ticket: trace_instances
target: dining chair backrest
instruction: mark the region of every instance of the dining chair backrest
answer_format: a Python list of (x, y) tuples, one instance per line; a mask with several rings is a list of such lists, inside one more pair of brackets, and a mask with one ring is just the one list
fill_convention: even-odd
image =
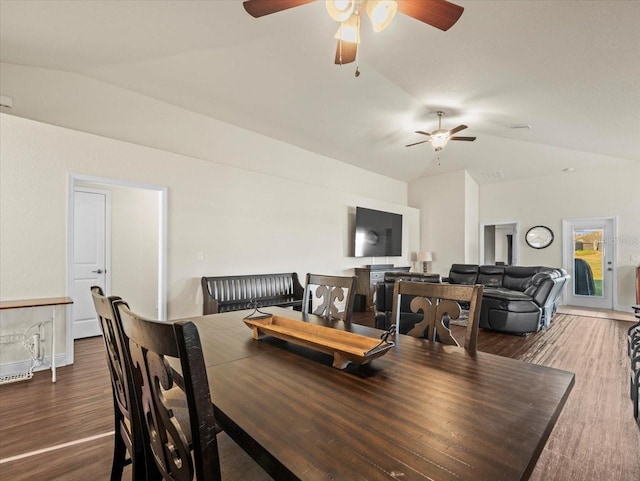
[(415, 296), (412, 300), (410, 306), (412, 312), (416, 313), (423, 312), (423, 319), (414, 326), (407, 334), (416, 337), (424, 337), (434, 341), (454, 345), (459, 345), (447, 325), (448, 321), (459, 319), (462, 311), (460, 303), (468, 303), (469, 307), (464, 346), (468, 351), (476, 351), (478, 332), (478, 328), (483, 290), (483, 285), (465, 285), (441, 284), (396, 280), (394, 287), (392, 314), (392, 321), (398, 323), (400, 314), (401, 295)]
[(304, 294), (302, 311), (322, 316), (331, 320), (341, 319), (345, 322), (351, 322), (356, 293), (357, 277), (321, 275), (307, 273)]
[(114, 307), (114, 303), (118, 302), (123, 305), (127, 305), (118, 296), (106, 297), (99, 286), (92, 286), (91, 291), (94, 305), (103, 337), (112, 387), (115, 426), (114, 449), (111, 476), (111, 481), (121, 480), (124, 466), (130, 463), (132, 467), (132, 480), (137, 481), (147, 479), (146, 471), (145, 451), (141, 424), (136, 406), (129, 362), (128, 344), (124, 341), (119, 313)]
[[(115, 303), (120, 312), (125, 337), (129, 343), (137, 399), (151, 451), (158, 470), (166, 481), (182, 481), (196, 479), (200, 481), (221, 481), (219, 456), (216, 435), (218, 431), (215, 419), (199, 334), (195, 325), (191, 321), (165, 322), (146, 319), (134, 313), (125, 305)], [(183, 416), (171, 405), (177, 389), (186, 401), (187, 413)], [(175, 359), (173, 367), (169, 364), (170, 358)]]

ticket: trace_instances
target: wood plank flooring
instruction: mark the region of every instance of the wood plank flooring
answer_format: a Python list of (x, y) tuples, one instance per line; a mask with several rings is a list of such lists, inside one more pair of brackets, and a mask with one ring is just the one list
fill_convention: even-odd
[[(576, 383), (567, 403), (530, 479), (534, 481), (640, 481), (640, 431), (634, 421), (628, 394), (628, 377), (625, 338), (628, 322), (564, 314), (555, 316), (552, 327), (547, 331), (524, 337), (480, 331), (478, 350), (576, 372)], [(36, 373), (33, 380), (0, 387), (0, 479), (16, 481), (46, 481), (105, 480), (109, 478), (113, 438), (111, 389), (101, 338), (76, 341), (76, 364), (58, 369), (58, 382), (51, 385), (48, 371)], [(226, 481), (250, 481), (268, 479), (262, 471), (223, 434), (220, 439), (221, 461)], [(79, 440), (77, 444), (13, 460), (10, 458)], [(372, 325), (370, 313), (354, 313), (354, 321)], [(104, 435), (96, 439), (81, 441), (96, 435)], [(124, 479), (131, 479), (128, 467)]]

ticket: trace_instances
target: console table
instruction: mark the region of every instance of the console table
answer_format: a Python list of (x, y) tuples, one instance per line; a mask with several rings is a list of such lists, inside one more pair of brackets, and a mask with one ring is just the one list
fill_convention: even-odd
[[(33, 375), (33, 370), (41, 364), (44, 358), (44, 353), (40, 353), (40, 343), (43, 342), (44, 332), (44, 325), (51, 323), (51, 360), (52, 382), (56, 382), (55, 349), (55, 310), (56, 306), (72, 304), (72, 299), (68, 297), (59, 297), (57, 298), (45, 298), (21, 300), (0, 301), (0, 310), (30, 308), (51, 306), (52, 310), (50, 318), (37, 323), (28, 328), (24, 333), (20, 333), (0, 336), (0, 344), (21, 343), (28, 351), (32, 359), (32, 365), (28, 371), (16, 375), (6, 376), (0, 379), (1, 384), (30, 379)], [(31, 335), (28, 334), (33, 328), (37, 328), (37, 332)]]
[[(373, 265), (360, 268), (355, 268), (355, 273), (358, 279), (356, 293), (357, 296), (361, 296), (365, 298), (364, 310), (370, 310), (373, 305), (373, 297), (376, 284), (383, 281), (386, 272), (409, 272), (410, 268), (409, 266), (399, 267), (395, 267), (392, 265), (381, 264), (383, 265)], [(356, 305), (359, 303), (356, 299)]]

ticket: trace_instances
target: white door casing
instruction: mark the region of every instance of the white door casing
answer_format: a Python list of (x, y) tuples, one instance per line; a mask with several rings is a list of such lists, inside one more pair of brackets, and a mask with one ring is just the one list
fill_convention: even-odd
[[(67, 230), (67, 293), (73, 300), (74, 284), (74, 252), (73, 248), (74, 228), (74, 201), (75, 189), (89, 190), (78, 185), (78, 183), (102, 184), (106, 186), (114, 185), (155, 191), (159, 193), (159, 202), (157, 214), (159, 219), (158, 234), (158, 314), (159, 320), (165, 320), (167, 316), (167, 247), (168, 225), (168, 187), (159, 185), (147, 184), (125, 180), (91, 176), (80, 174), (68, 173)], [(73, 319), (73, 312), (76, 308), (76, 304), (67, 308), (66, 319), (66, 343), (65, 364), (74, 364)], [(110, 294), (111, 290), (110, 277), (110, 262), (108, 258), (107, 263), (106, 290), (106, 294)], [(111, 255), (107, 251), (107, 256)]]
[(74, 191), (73, 226), (73, 291), (71, 296), (74, 301), (72, 327), (72, 338), (76, 339), (100, 335), (101, 334), (89, 288), (96, 285), (101, 287), (105, 293), (110, 293), (110, 251), (110, 229), (111, 217), (110, 213), (111, 193), (106, 190), (76, 187)]
[[(600, 217), (602, 218), (566, 219), (562, 221), (563, 231), (563, 267), (571, 277), (568, 285), (565, 290), (563, 303), (569, 305), (593, 308), (614, 309), (616, 304), (617, 277), (616, 272), (616, 217)], [(591, 261), (593, 265), (587, 268), (589, 272), (586, 280), (583, 269), (576, 270), (577, 262), (581, 262), (584, 266), (585, 262), (580, 255), (576, 255), (576, 250), (584, 252), (593, 251), (599, 255), (591, 255), (597, 262)], [(590, 242), (578, 247), (578, 239), (590, 237), (601, 240)], [(589, 277), (593, 277), (593, 284), (595, 291), (585, 288), (585, 284), (591, 284)], [(583, 260), (576, 261), (576, 257)]]

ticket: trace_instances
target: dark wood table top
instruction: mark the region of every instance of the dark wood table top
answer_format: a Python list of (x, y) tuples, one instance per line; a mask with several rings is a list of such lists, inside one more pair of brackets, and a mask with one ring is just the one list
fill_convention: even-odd
[[(331, 356), (271, 338), (253, 341), (251, 330), (240, 320), (250, 311), (237, 311), (193, 318), (200, 333), (216, 416), (222, 427), (278, 480), (421, 480), (515, 481), (528, 479), (574, 383), (573, 373), (479, 352), (473, 354), (463, 349), (405, 336), (396, 336), (396, 346), (370, 364), (339, 370), (331, 367)], [(288, 317), (323, 323), (321, 319), (290, 310), (274, 307), (263, 310)], [(352, 323), (348, 330), (377, 338), (381, 331)], [(344, 323), (339, 322), (333, 327), (345, 329)]]

